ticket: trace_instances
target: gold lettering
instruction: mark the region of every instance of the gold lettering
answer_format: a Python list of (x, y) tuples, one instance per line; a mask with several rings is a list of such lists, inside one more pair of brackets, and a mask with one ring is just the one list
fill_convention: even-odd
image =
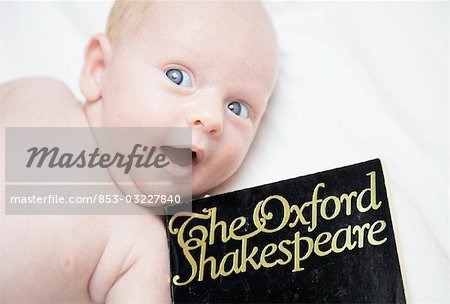
[[(273, 195), (268, 197), (263, 201), (259, 202), (255, 208), (253, 215), (253, 219), (254, 223), (258, 230), (267, 233), (273, 233), (282, 229), (286, 224), (289, 220), (290, 216), (290, 207), (288, 202), (283, 196), (277, 195)], [(273, 213), (271, 212), (266, 213), (265, 206), (272, 200), (276, 200), (281, 203), (283, 210), (283, 218), (280, 224), (276, 228), (270, 229), (266, 228), (267, 220), (271, 220), (273, 217)]]
[[(334, 235), (332, 239), (332, 249), (335, 253), (339, 253), (344, 251), (346, 249), (351, 250), (355, 248), (356, 244), (357, 243), (352, 243), (352, 234), (351, 225), (350, 225), (345, 228), (342, 228), (337, 231)], [(342, 233), (345, 232), (345, 240), (344, 244), (340, 249), (338, 246), (338, 240), (341, 233)]]
[[(169, 221), (168, 226), (169, 233), (173, 235), (177, 235), (177, 241), (181, 248), (186, 248), (187, 242), (191, 243), (193, 242), (194, 246), (187, 248), (188, 250), (195, 249), (201, 246), (206, 240), (208, 236), (208, 233), (205, 227), (202, 227), (205, 229), (201, 229), (202, 225), (195, 226), (193, 229), (201, 230), (201, 238), (196, 238), (192, 239), (192, 230), (188, 232), (191, 237), (188, 241), (185, 240), (185, 232), (190, 222), (194, 219), (201, 219), (205, 220), (211, 218), (211, 213), (205, 214), (207, 215), (194, 213), (185, 212), (181, 212), (174, 215)], [(188, 217), (188, 219), (184, 221), (180, 228), (175, 228), (174, 224), (177, 219), (182, 217)]]
[(183, 249), (183, 253), (191, 267), (191, 273), (189, 277), (185, 282), (181, 281), (181, 277), (179, 275), (175, 275), (173, 278), (173, 283), (178, 286), (181, 286), (186, 285), (193, 281), (196, 276), (197, 272), (197, 264), (195, 260), (192, 255), (191, 255), (189, 250), (185, 249)]
[(279, 250), (286, 255), (286, 260), (279, 259), (278, 262), (280, 265), (284, 265), (288, 264), (291, 260), (292, 259), (292, 255), (291, 251), (286, 248), (283, 244), (291, 244), (291, 241), (289, 240), (284, 240), (280, 242), (278, 246)]
[[(239, 273), (238, 263), (239, 250), (235, 250), (226, 254), (222, 260), (219, 267), (219, 273), (223, 276), (228, 276), (234, 272), (235, 273)], [(225, 265), (229, 257), (232, 257), (232, 262), (231, 267), (228, 271), (225, 269)]]
[(252, 251), (248, 257), (247, 256), (247, 239), (243, 239), (242, 244), (241, 258), (242, 262), (240, 269), (241, 272), (245, 272), (247, 270), (246, 266), (248, 261), (254, 269), (257, 270), (259, 269), (261, 265), (257, 264), (254, 259), (254, 257), (258, 251), (258, 247), (253, 247)]
[(292, 205), (290, 211), (292, 214), (293, 210), (296, 214), (296, 217), (294, 221), (289, 224), (289, 227), (292, 228), (299, 222), (303, 225), (307, 225), (311, 223), (310, 221), (307, 221), (303, 215), (303, 210), (310, 205), (304, 204), (302, 205), (300, 209), (298, 205)]
[[(329, 220), (333, 219), (338, 215), (340, 211), (341, 203), (339, 199), (335, 196), (330, 196), (326, 198), (325, 198), (322, 203), (321, 206), (321, 210), (320, 212), (323, 219)], [(327, 203), (331, 200), (333, 200), (335, 206), (333, 214), (330, 216), (329, 217), (326, 213)]]
[[(276, 233), (287, 226), (292, 228), (299, 224), (308, 232), (314, 231), (317, 227), (320, 220), (332, 220), (345, 212), (346, 217), (352, 215), (354, 207), (359, 212), (379, 209), (382, 203), (376, 199), (376, 171), (366, 174), (370, 179), (370, 186), (360, 192), (352, 191), (348, 194), (332, 195), (319, 199), (320, 188), (325, 188), (325, 183), (319, 183), (315, 186), (311, 196), (311, 200), (300, 205), (296, 204), (290, 205), (286, 198), (280, 195), (271, 195), (260, 201), (256, 205), (252, 215), (254, 230), (248, 232), (247, 219), (243, 216), (239, 216), (228, 222), (217, 218), (217, 207), (202, 210), (203, 214), (191, 213), (178, 213), (171, 218), (168, 224), (168, 232), (175, 236), (190, 267), (189, 277), (185, 279), (176, 274), (172, 280), (173, 284), (179, 286), (187, 285), (194, 280), (203, 281), (205, 276), (214, 279), (244, 272), (249, 268), (257, 270), (263, 267), (267, 268), (292, 263), (292, 272), (297, 272), (305, 270), (304, 261), (314, 254), (320, 257), (333, 253), (340, 253), (358, 248), (363, 248), (366, 242), (374, 246), (382, 245), (387, 241), (387, 237), (382, 238), (382, 232), (386, 230), (387, 223), (382, 220), (378, 220), (372, 224), (368, 223), (361, 225), (349, 225), (334, 232), (321, 232), (315, 238), (309, 237), (297, 230), (294, 234), (294, 238), (282, 240), (277, 244), (273, 243), (261, 245), (262, 251), (256, 246), (250, 246), (252, 238), (260, 233)], [(231, 240), (240, 241), (240, 248), (226, 253), (221, 259), (217, 256), (207, 256), (208, 247), (218, 242), (225, 244)], [(179, 226), (175, 227), (176, 220), (182, 217), (187, 217)], [(282, 208), (277, 210), (278, 217), (274, 216), (273, 208)]]
[[(318, 235), (316, 241), (315, 239), (314, 248), (314, 252), (319, 256), (325, 256), (332, 252), (331, 247), (329, 250), (323, 251), (319, 248), (319, 246), (326, 243), (330, 241), (332, 237), (332, 234), (329, 232), (323, 232)], [(321, 240), (324, 235), (325, 239), (323, 240)]]
[(317, 198), (319, 189), (321, 187), (325, 188), (325, 183), (319, 183), (315, 188), (313, 192), (313, 194), (312, 201), (311, 201), (306, 204), (310, 204), (312, 206), (311, 213), (311, 226), (308, 227), (308, 232), (311, 232), (316, 228), (317, 224), (317, 212), (318, 214), (317, 206), (322, 200)]
[(245, 238), (248, 238), (248, 235), (245, 235), (239, 236), (235, 234), (235, 231), (240, 229), (241, 228), (245, 225), (246, 221), (245, 217), (242, 216), (235, 219), (231, 222), (229, 230), (230, 238), (236, 240), (241, 240)]
[[(367, 176), (370, 176), (370, 184), (369, 188), (364, 189), (358, 196), (357, 199), (357, 209), (361, 212), (366, 212), (371, 209), (376, 210), (379, 208), (382, 202), (381, 201), (377, 203), (376, 196), (376, 173), (377, 172), (373, 171), (369, 173), (368, 172)], [(367, 207), (363, 207), (362, 202), (364, 196), (368, 191), (370, 195), (370, 202), (368, 206)]]
[(227, 226), (225, 222), (223, 221), (218, 221), (217, 223), (217, 208), (215, 207), (207, 210), (210, 214), (210, 219), (211, 217), (210, 224), (209, 241), (209, 245), (213, 245), (214, 243), (215, 236), (216, 230), (220, 225), (221, 228), (221, 239), (223, 243), (227, 242), (230, 238), (227, 238)]
[(349, 194), (345, 194), (345, 193), (341, 195), (340, 200), (343, 204), (344, 201), (346, 201), (346, 214), (347, 216), (351, 215), (352, 211), (352, 208), (351, 203), (352, 197), (357, 197), (357, 192), (355, 191), (353, 191)]
[(202, 246), (201, 249), (199, 265), (198, 281), (203, 281), (205, 268), (207, 263), (210, 262), (210, 278), (215, 279), (219, 276), (219, 272), (215, 272), (216, 266), (217, 263), (215, 258), (212, 256), (206, 258), (206, 246)]
[[(368, 233), (368, 240), (370, 244), (375, 245), (380, 245), (384, 243), (387, 239), (386, 237), (379, 241), (374, 239), (374, 234), (378, 234), (378, 233), (383, 231), (386, 227), (386, 222), (382, 220), (379, 220), (374, 223), (371, 226)], [(376, 230), (374, 232), (375, 226), (380, 223), (380, 227)]]
[[(277, 248), (277, 247), (275, 244), (271, 243), (269, 243), (262, 249), (261, 254), (261, 260), (260, 264), (264, 267), (268, 268), (272, 267), (277, 264), (277, 260), (274, 262), (268, 262), (266, 259), (266, 257), (268, 257), (272, 255), (276, 252)], [(269, 252), (268, 251), (267, 253), (268, 249), (272, 249)]]
[(370, 226), (370, 224), (368, 223), (366, 223), (361, 226), (356, 225), (356, 226), (353, 227), (353, 234), (358, 234), (358, 248), (362, 248), (364, 244), (364, 229), (368, 229)]
[[(302, 261), (308, 258), (311, 254), (313, 250), (313, 241), (311, 238), (307, 237), (300, 237), (300, 233), (298, 230), (294, 235), (294, 268), (291, 272), (296, 272), (304, 270), (306, 268), (301, 268), (300, 263), (300, 261)], [(301, 253), (300, 247), (301, 248), (300, 242), (302, 241), (306, 241), (308, 245), (308, 249), (304, 255), (302, 257)]]

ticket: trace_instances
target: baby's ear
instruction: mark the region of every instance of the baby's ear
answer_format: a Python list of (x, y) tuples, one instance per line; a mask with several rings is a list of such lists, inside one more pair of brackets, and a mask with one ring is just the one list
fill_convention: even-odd
[(94, 102), (101, 99), (101, 85), (103, 80), (105, 68), (111, 57), (111, 45), (108, 37), (104, 34), (95, 34), (90, 40), (85, 48), (84, 57), (84, 63), (82, 71), (81, 71), (79, 83), (81, 91), (88, 102)]

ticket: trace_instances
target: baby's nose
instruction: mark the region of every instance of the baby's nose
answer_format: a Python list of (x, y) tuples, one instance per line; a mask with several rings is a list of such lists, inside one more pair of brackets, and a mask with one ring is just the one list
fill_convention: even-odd
[(206, 133), (210, 134), (212, 136), (216, 137), (221, 135), (223, 130), (223, 122), (222, 113), (218, 114), (205, 112), (196, 112), (188, 116), (187, 121), (188, 125), (193, 128), (200, 128)]
[(224, 114), (223, 101), (215, 96), (209, 96), (209, 98), (200, 98), (196, 100), (193, 104), (186, 117), (187, 123), (191, 128), (198, 128), (210, 135), (216, 137), (221, 135), (223, 131), (223, 124)]

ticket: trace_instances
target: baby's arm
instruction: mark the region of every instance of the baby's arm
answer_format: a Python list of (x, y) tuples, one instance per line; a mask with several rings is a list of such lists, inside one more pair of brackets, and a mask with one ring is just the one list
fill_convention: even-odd
[[(85, 254), (95, 251), (91, 245), (84, 247), (75, 246), (74, 252), (70, 252), (69, 257), (80, 258), (82, 270), (76, 268), (76, 272), (86, 273), (86, 278), (90, 277), (89, 282), (84, 282), (86, 287), (79, 296), (80, 302), (86, 295), (98, 303), (170, 303), (169, 274), (169, 255), (164, 225), (160, 218), (150, 215), (138, 215), (134, 216), (95, 216), (95, 231), (90, 232), (88, 239), (93, 239), (96, 245), (106, 243), (104, 250), (99, 252), (92, 264), (97, 266), (90, 268), (91, 254)], [(0, 141), (4, 136), (4, 126), (50, 127), (61, 126), (88, 126), (80, 104), (65, 85), (53, 79), (40, 77), (23, 79), (0, 85), (0, 126), (1, 130)], [(73, 277), (70, 277), (70, 282), (59, 281), (59, 284), (48, 284), (48, 294), (64, 294), (66, 288), (73, 283)], [(60, 275), (49, 267), (45, 277), (50, 280)], [(42, 267), (47, 260), (33, 260), (35, 268)], [(0, 206), (4, 208), (4, 190), (0, 188)], [(44, 290), (34, 290), (35, 294), (42, 295)], [(5, 168), (0, 160), (0, 169)], [(28, 290), (27, 294), (33, 294), (33, 290)], [(17, 298), (18, 295), (10, 294), (9, 296)], [(5, 179), (0, 175), (0, 183)], [(24, 259), (33, 257), (28, 254)], [(51, 219), (59, 219), (56, 215)], [(30, 272), (37, 270), (29, 268)], [(90, 295), (84, 294), (87, 290)], [(50, 252), (44, 248), (44, 252)]]
[(171, 303), (169, 284), (169, 256), (164, 225), (160, 219), (156, 222), (152, 216), (137, 216), (135, 229), (128, 231), (118, 228), (113, 231), (89, 283), (89, 290), (91, 298), (98, 303)]

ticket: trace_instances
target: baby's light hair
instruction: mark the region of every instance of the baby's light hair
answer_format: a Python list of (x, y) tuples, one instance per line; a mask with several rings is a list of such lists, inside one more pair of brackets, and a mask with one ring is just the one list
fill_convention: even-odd
[(106, 33), (113, 43), (117, 42), (125, 36), (123, 35), (131, 32), (140, 24), (144, 17), (144, 12), (146, 7), (150, 1), (146, 0), (116, 0), (111, 9), (107, 22)]

